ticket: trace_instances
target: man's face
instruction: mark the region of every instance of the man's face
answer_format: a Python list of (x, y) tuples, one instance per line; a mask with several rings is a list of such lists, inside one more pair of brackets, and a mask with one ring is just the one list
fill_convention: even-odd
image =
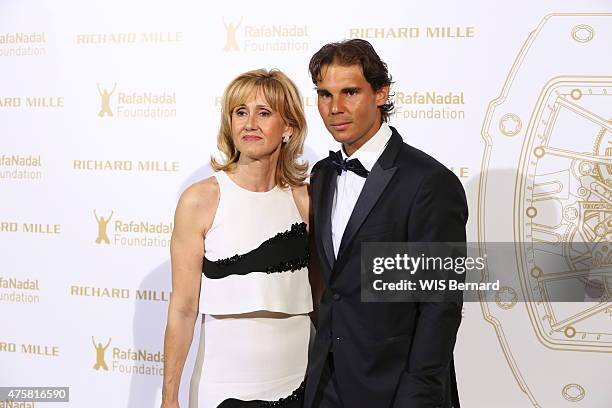
[(386, 86), (375, 92), (364, 76), (359, 65), (342, 66), (335, 63), (321, 67), (321, 81), (317, 82), (318, 109), (326, 127), (335, 140), (343, 144), (347, 154), (352, 154), (370, 139), (378, 130), (381, 124), (381, 113), (378, 107), (386, 102), (388, 97), (389, 87)]

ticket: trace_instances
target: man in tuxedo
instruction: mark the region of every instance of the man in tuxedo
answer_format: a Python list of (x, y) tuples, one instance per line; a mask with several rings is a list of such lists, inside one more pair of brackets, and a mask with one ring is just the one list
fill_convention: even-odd
[(387, 67), (367, 40), (353, 39), (325, 45), (311, 59), (309, 69), (318, 94), (318, 108), (325, 126), (342, 148), (314, 165), (311, 176), (312, 222), (311, 227), (325, 288), (318, 313), (317, 333), (309, 359), (304, 407), (309, 408), (410, 408), (459, 407), (453, 364), (453, 350), (461, 316), (462, 302), (361, 303), (360, 255), (362, 242), (465, 242), (465, 227), (468, 215), (465, 193), (457, 177), (444, 166), (428, 155), (404, 142), (397, 130), (386, 123), (394, 105), (388, 100), (391, 80)]

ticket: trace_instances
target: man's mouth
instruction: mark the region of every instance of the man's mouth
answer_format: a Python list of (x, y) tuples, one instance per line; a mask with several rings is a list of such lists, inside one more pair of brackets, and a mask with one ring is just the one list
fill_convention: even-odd
[(334, 123), (330, 125), (332, 128), (338, 131), (342, 131), (347, 129), (350, 124), (350, 122), (337, 122), (339, 123)]

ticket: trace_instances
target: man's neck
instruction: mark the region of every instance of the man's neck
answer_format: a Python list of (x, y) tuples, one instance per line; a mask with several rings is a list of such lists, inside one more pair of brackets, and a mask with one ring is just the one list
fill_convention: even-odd
[(376, 135), (382, 125), (382, 121), (377, 123), (379, 124), (374, 126), (364, 135), (352, 143), (343, 143), (342, 147), (345, 154), (349, 157), (351, 156), (364, 145)]

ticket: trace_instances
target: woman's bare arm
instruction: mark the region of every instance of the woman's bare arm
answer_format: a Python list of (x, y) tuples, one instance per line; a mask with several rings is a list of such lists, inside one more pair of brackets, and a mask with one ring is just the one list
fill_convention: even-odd
[(174, 218), (174, 228), (171, 240), (172, 292), (171, 291), (164, 341), (164, 370), (162, 396), (162, 408), (178, 407), (178, 392), (183, 369), (192, 340), (195, 322), (198, 316), (199, 296), (204, 250), (203, 239), (214, 217), (219, 197), (218, 185), (213, 177), (190, 186), (179, 199)]

